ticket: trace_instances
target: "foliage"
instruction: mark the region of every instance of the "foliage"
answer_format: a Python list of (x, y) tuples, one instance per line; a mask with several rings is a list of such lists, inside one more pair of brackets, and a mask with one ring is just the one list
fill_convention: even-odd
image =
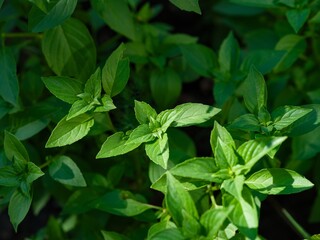
[[(264, 239), (259, 235), (261, 206), (269, 195), (294, 194), (313, 188), (317, 193), (310, 216), (312, 222), (320, 222), (319, 162), (317, 158), (320, 151), (320, 86), (317, 66), (320, 60), (319, 42), (320, 4), (319, 0), (227, 0), (199, 2), (195, 0), (171, 0), (158, 3), (139, 0), (54, 0), (2, 1), (0, 5), (1, 46), (0, 51), (0, 137), (2, 141), (0, 152), (0, 211), (7, 211), (14, 230), (19, 234), (19, 226), (30, 211), (36, 216), (53, 202), (59, 207), (58, 212), (47, 218), (47, 222), (28, 238), (37, 239)], [(190, 29), (206, 25), (206, 31), (193, 34), (174, 32), (172, 22), (165, 23), (160, 15), (170, 11), (185, 18), (201, 19), (202, 23), (194, 23)], [(193, 87), (202, 82), (210, 83), (207, 90), (214, 97), (201, 96), (194, 101), (186, 99), (188, 85)], [(287, 220), (300, 234), (302, 238), (318, 239), (318, 235), (310, 236), (288, 212)], [(208, 138), (199, 139), (202, 132)], [(199, 149), (208, 148), (208, 153)]]

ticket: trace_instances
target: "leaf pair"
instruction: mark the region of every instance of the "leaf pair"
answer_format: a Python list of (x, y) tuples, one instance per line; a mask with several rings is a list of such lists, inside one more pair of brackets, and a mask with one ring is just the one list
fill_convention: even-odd
[[(121, 92), (127, 83), (129, 76), (129, 63), (128, 59), (123, 57), (125, 47), (122, 43), (108, 58), (102, 70), (99, 67), (91, 76), (84, 85), (80, 80), (67, 77), (47, 77), (42, 79), (49, 91), (58, 98), (72, 105), (67, 116), (60, 120), (48, 140), (46, 147), (56, 147), (71, 144), (87, 135), (90, 129), (94, 125), (93, 113), (106, 112), (116, 108), (111, 98)], [(105, 93), (106, 94), (102, 94), (102, 87)]]
[(166, 132), (169, 127), (180, 127), (203, 123), (211, 118), (220, 111), (219, 109), (206, 105), (194, 103), (188, 103), (179, 105), (172, 109), (163, 111), (158, 114), (156, 112), (151, 106), (144, 102), (135, 101), (135, 105), (134, 109), (136, 118), (140, 124), (138, 127), (133, 130), (126, 133), (120, 132), (114, 134), (108, 137), (106, 141), (103, 144), (96, 158), (105, 158), (124, 154), (138, 147), (143, 143), (145, 143), (145, 149), (148, 156), (152, 161), (167, 170), (167, 165), (169, 158), (169, 152), (168, 137)]
[(32, 199), (32, 195), (31, 186), (33, 182), (44, 174), (39, 167), (29, 160), (29, 156), (27, 151), (23, 145), (15, 136), (8, 132), (5, 132), (4, 145), (4, 149), (6, 157), (11, 161), (11, 165), (0, 168), (0, 186), (10, 187), (14, 190), (10, 198), (8, 211), (11, 223), (14, 227), (15, 231), (17, 231), (18, 226), (27, 214), (30, 208)]

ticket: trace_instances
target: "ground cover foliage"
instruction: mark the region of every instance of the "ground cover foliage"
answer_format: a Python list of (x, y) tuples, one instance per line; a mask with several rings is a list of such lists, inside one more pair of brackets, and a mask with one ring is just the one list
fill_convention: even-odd
[(320, 48), (320, 0), (227, 0), (215, 1), (181, 0), (159, 1), (127, 0), (32, 0), (26, 1), (0, 0), (0, 21), (1, 37), (0, 60), (0, 207), (0, 239), (110, 239), (114, 240), (135, 239), (319, 239), (320, 205), (319, 177), (320, 173), (320, 84), (319, 80)]

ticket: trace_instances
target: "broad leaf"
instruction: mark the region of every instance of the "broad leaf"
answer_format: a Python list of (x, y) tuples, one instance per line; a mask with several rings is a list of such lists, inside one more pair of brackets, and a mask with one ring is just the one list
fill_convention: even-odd
[(220, 169), (229, 169), (236, 165), (238, 161), (234, 148), (226, 143), (223, 142), (219, 136), (218, 139), (216, 147), (214, 152), (215, 156), (215, 160), (216, 164), (219, 168)]
[(286, 169), (278, 168), (266, 168), (268, 169), (263, 169), (251, 175), (245, 182), (250, 188), (260, 192), (264, 194), (291, 194), (300, 192), (308, 189), (314, 186), (312, 183), (304, 177), (294, 171)]
[(240, 201), (230, 195), (226, 194), (223, 195), (223, 204), (226, 208), (230, 206), (234, 207), (232, 211), (230, 212), (229, 217), (232, 223), (236, 225), (239, 229), (241, 233), (242, 233), (250, 239), (256, 239), (257, 235), (258, 221), (258, 216), (259, 216), (255, 201), (259, 201), (256, 199), (254, 199), (250, 191), (244, 186), (240, 200)]
[(86, 182), (81, 172), (81, 171), (76, 164), (72, 159), (66, 156), (60, 156), (58, 157), (57, 157), (50, 163), (49, 168), (49, 173), (52, 178), (57, 181), (63, 184), (72, 186), (83, 187), (87, 186)]
[(154, 206), (144, 203), (138, 201), (134, 199), (134, 197), (131, 193), (126, 191), (115, 190), (110, 192), (109, 192), (104, 195), (95, 201), (94, 207), (99, 210), (121, 216), (134, 216), (140, 214), (146, 210), (154, 208)]
[(245, 103), (246, 106), (251, 113), (253, 113), (257, 114), (258, 112), (261, 108), (266, 106), (267, 102), (267, 90), (265, 81), (263, 75), (253, 66), (252, 66), (248, 75), (244, 82), (244, 85), (246, 90), (243, 95)]
[(220, 112), (221, 110), (217, 108), (215, 108), (211, 106), (198, 103), (186, 103), (177, 106), (173, 109), (176, 111), (176, 115), (175, 120), (172, 124), (171, 126), (176, 127), (182, 127), (199, 124), (207, 121)]
[(296, 106), (281, 106), (274, 110), (271, 114), (272, 118), (274, 122), (274, 126), (277, 130), (281, 130), (289, 126), (296, 121), (302, 117), (306, 115), (312, 111), (312, 109), (305, 108)]
[(237, 150), (239, 154), (243, 159), (245, 163), (245, 168), (248, 171), (264, 156), (270, 152), (275, 148), (281, 145), (286, 139), (286, 137), (263, 137), (265, 138), (260, 138), (253, 140), (248, 141), (241, 145)]
[(8, 166), (0, 168), (0, 186), (13, 187), (17, 187), (20, 185), (19, 172), (18, 172), (11, 166)]
[(260, 125), (259, 121), (255, 115), (253, 114), (244, 114), (235, 119), (228, 127), (229, 130), (233, 129), (237, 129), (245, 131), (260, 131)]
[(280, 72), (286, 70), (291, 67), (291, 66), (305, 50), (306, 48), (306, 42), (304, 38), (300, 36), (292, 34), (290, 34), (281, 38), (275, 47), (275, 50), (286, 51), (286, 52), (280, 61), (276, 66), (274, 69), (276, 72)]
[(195, 12), (196, 13), (201, 14), (201, 10), (199, 6), (198, 0), (170, 0), (170, 2), (182, 10)]
[(66, 120), (68, 121), (73, 118), (85, 113), (93, 109), (94, 107), (94, 105), (87, 102), (86, 100), (81, 99), (76, 101), (75, 101), (72, 105), (67, 116)]
[(172, 68), (166, 67), (165, 69), (161, 70), (155, 70), (151, 72), (150, 82), (151, 94), (157, 105), (161, 109), (165, 109), (171, 107), (178, 99), (179, 98), (182, 87), (182, 82), (178, 73), (173, 70)]
[(25, 162), (29, 161), (29, 156), (27, 151), (23, 144), (12, 134), (6, 131), (5, 130), (4, 145), (4, 149), (6, 156), (10, 161), (17, 160), (20, 162)]
[(70, 18), (61, 25), (58, 26), (45, 32), (42, 41), (42, 50), (49, 66), (56, 74), (60, 76), (62, 75), (70, 77), (74, 77), (83, 81), (87, 80), (95, 69), (96, 61), (96, 51), (94, 42), (88, 30), (84, 24), (78, 20)]
[(17, 232), (18, 225), (20, 224), (27, 214), (30, 208), (32, 199), (30, 195), (25, 195), (20, 189), (16, 189), (12, 196), (11, 196), (8, 209), (8, 213), (10, 218), (10, 222), (11, 222), (16, 232)]
[(173, 222), (169, 221), (162, 221), (154, 224), (150, 227), (148, 231), (148, 235), (147, 239), (154, 239), (152, 238), (158, 234), (158, 233), (163, 231), (167, 229), (174, 229), (178, 230), (176, 226)]
[(215, 121), (213, 130), (211, 131), (210, 140), (211, 148), (213, 153), (215, 153), (215, 150), (218, 144), (218, 138), (220, 138), (222, 142), (232, 148), (236, 148), (235, 143), (230, 133), (223, 127), (217, 122)]
[(149, 123), (150, 120), (149, 120), (151, 116), (155, 120), (157, 116), (157, 112), (148, 104), (144, 102), (135, 100), (135, 104), (134, 109), (136, 118), (140, 124), (145, 124)]
[(100, 68), (96, 68), (98, 69), (92, 74), (88, 80), (85, 85), (84, 92), (85, 93), (89, 94), (92, 100), (92, 101), (100, 97), (102, 88), (101, 87), (101, 79), (102, 77)]
[(215, 164), (215, 162), (214, 158), (206, 157), (198, 157), (190, 159), (189, 159), (177, 165), (171, 169), (170, 168), (170, 172), (174, 175), (182, 177), (190, 178), (214, 182), (216, 181), (214, 174), (216, 172), (219, 170)]
[(104, 95), (101, 99), (101, 104), (103, 105), (99, 105), (95, 107), (94, 112), (107, 112), (116, 108), (116, 107), (113, 103), (113, 101), (110, 96), (106, 95)]
[(129, 62), (128, 58), (124, 58), (123, 56), (125, 49), (125, 45), (121, 44), (116, 50), (112, 52), (112, 53), (107, 60), (102, 70), (102, 82), (103, 88), (107, 95), (109, 95), (112, 97), (118, 94), (123, 90), (126, 85), (129, 78), (130, 72)]
[(44, 12), (35, 5), (36, 6), (33, 6), (29, 14), (28, 19), (29, 29), (31, 29), (33, 33), (34, 32), (41, 32), (48, 29), (52, 28), (61, 24), (72, 15), (77, 4), (77, 0), (59, 0), (48, 12)]
[[(93, 7), (99, 14), (109, 27), (115, 31), (127, 37), (132, 40), (136, 40), (137, 38), (136, 28), (133, 16), (126, 1), (124, 0), (92, 0)], [(121, 21), (118, 20), (121, 19)]]
[(130, 239), (125, 236), (121, 234), (116, 232), (106, 231), (101, 231), (102, 235), (104, 239), (105, 240), (128, 240)]
[(291, 9), (286, 12), (286, 16), (288, 20), (288, 21), (296, 33), (300, 32), (299, 31), (307, 20), (310, 13), (310, 9)]
[(240, 59), (240, 49), (238, 43), (234, 37), (233, 33), (231, 32), (224, 41), (223, 41), (219, 50), (218, 61), (219, 61), (220, 69), (223, 72), (233, 73), (238, 70), (238, 67)]
[(83, 114), (71, 119), (71, 120), (67, 121), (65, 116), (62, 120), (61, 118), (60, 122), (57, 125), (53, 130), (46, 144), (46, 148), (57, 147), (62, 146), (69, 145), (81, 139), (88, 134), (89, 130), (93, 126), (94, 122), (93, 118), (90, 116)]
[(29, 184), (30, 184), (36, 180), (37, 179), (44, 175), (44, 174), (38, 166), (32, 162), (28, 162), (27, 165), (27, 170), (26, 174), (27, 174), (25, 181)]
[(197, 73), (202, 76), (209, 77), (213, 77), (213, 71), (217, 66), (217, 61), (216, 56), (213, 51), (209, 48), (203, 45), (197, 44), (185, 44), (187, 45), (183, 45), (179, 46), (184, 58), (185, 58), (189, 66)]
[(181, 183), (177, 180), (176, 180), (168, 171), (166, 175), (167, 177), (167, 193), (165, 199), (166, 205), (170, 214), (178, 226), (182, 226), (184, 220), (183, 211), (185, 211), (190, 215), (197, 219), (198, 217), (198, 213), (192, 198), (191, 198), (190, 194), (186, 191)]
[(221, 228), (223, 224), (234, 207), (230, 206), (229, 208), (212, 208), (208, 210), (201, 215), (200, 222), (205, 229), (206, 231), (206, 236), (211, 239), (213, 239)]
[(167, 228), (169, 229), (165, 229), (155, 234), (149, 238), (147, 239), (150, 240), (184, 240), (186, 239), (185, 236), (182, 235), (181, 231), (177, 228)]
[(80, 98), (76, 96), (83, 92), (84, 85), (83, 84), (80, 80), (75, 79), (66, 77), (61, 77), (55, 76), (53, 77), (42, 77), (42, 80), (50, 92), (58, 98), (68, 103), (72, 104), (76, 101)]
[(169, 158), (169, 150), (168, 137), (166, 133), (162, 134), (161, 138), (157, 138), (156, 140), (152, 142), (146, 143), (145, 148), (147, 156), (155, 163), (159, 165), (165, 169), (167, 169), (167, 166)]
[(12, 53), (9, 48), (1, 47), (0, 52), (0, 67), (1, 71), (0, 82), (0, 95), (5, 101), (10, 103), (15, 106), (19, 105), (18, 104), (19, 89), (19, 85), (17, 76), (16, 71), (16, 62)]
[(243, 175), (239, 175), (235, 177), (234, 178), (225, 180), (222, 184), (221, 187), (223, 189), (234, 197), (239, 201), (242, 201), (242, 194), (244, 182), (245, 179)]

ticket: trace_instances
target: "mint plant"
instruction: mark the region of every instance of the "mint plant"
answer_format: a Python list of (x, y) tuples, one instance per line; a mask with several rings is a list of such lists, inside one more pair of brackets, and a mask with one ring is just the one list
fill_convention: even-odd
[[(54, 0), (0, 1), (0, 29), (1, 35), (0, 58), (0, 170), (0, 225), (7, 226), (0, 229), (0, 239), (26, 238), (31, 239), (226, 239), (319, 239), (320, 205), (319, 177), (320, 91), (318, 67), (319, 59), (319, 0), (222, 0), (218, 1), (176, 0), (157, 2), (137, 0)], [(281, 217), (269, 217), (270, 212)]]

